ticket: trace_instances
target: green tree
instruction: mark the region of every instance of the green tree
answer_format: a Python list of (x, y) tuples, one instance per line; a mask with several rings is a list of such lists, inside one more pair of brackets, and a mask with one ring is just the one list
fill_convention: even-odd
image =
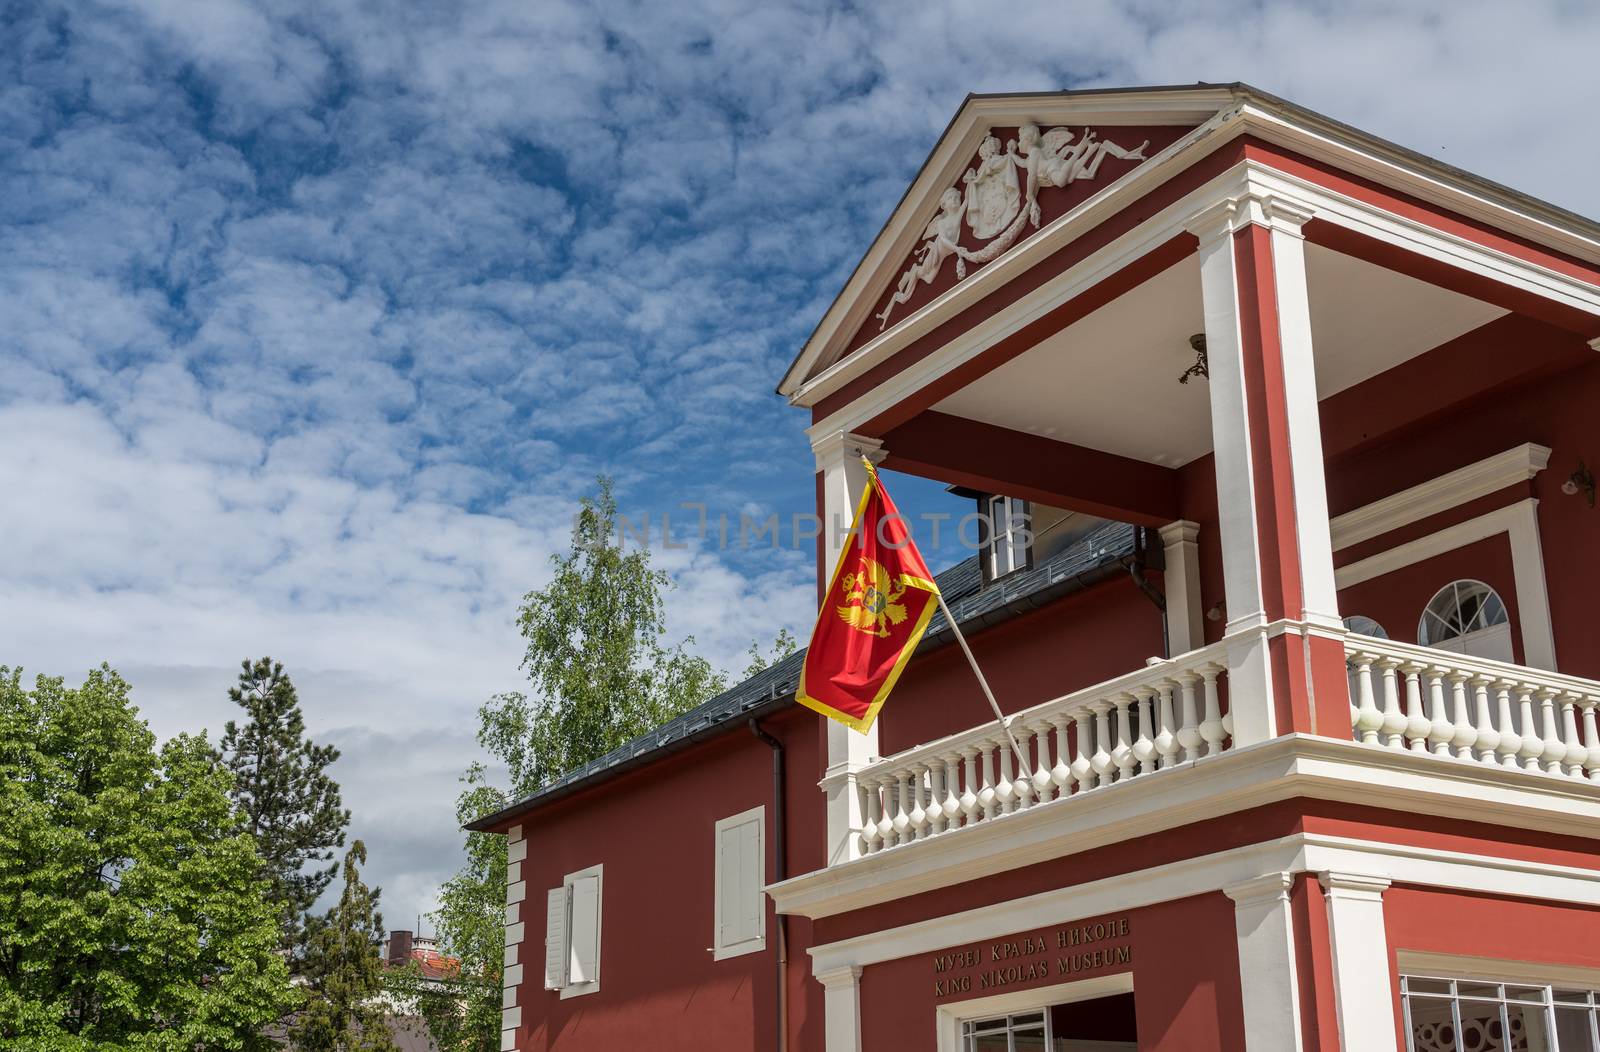
[(771, 647), (770, 655), (763, 655), (756, 642), (752, 642), (747, 651), (748, 662), (743, 674), (744, 679), (748, 679), (783, 660), (795, 652), (800, 644), (786, 627), (780, 629)]
[[(508, 774), (504, 788), (491, 784), (486, 766), (475, 762), (466, 773), (456, 813), (463, 824), (498, 809), (690, 709), (723, 689), (726, 678), (689, 650), (693, 640), (666, 647), (663, 594), (673, 586), (668, 574), (651, 567), (647, 549), (624, 550), (611, 481), (601, 476), (596, 495), (583, 499), (573, 526), (570, 551), (552, 557), (554, 576), (548, 585), (525, 595), (517, 623), (526, 645), (523, 663), (533, 691), (497, 695), (479, 709), (478, 742)], [(507, 843), (503, 836), (468, 833), (463, 868), (441, 888), (439, 909), (430, 915), (444, 951), (462, 961), (459, 977), (424, 993), (404, 975), (396, 985), (413, 994), (436, 1042), (447, 1052), (494, 1052), (498, 1049)]]
[(312, 926), (302, 970), (308, 985), (308, 997), (290, 1032), (295, 1047), (306, 1052), (394, 1052), (396, 1045), (386, 1023), (388, 1008), (382, 999), (384, 980), (379, 950), (384, 928), (377, 906), (380, 892), (361, 881), (359, 868), (368, 859), (363, 841), (356, 839), (343, 859), (343, 889), (338, 904)]
[(568, 770), (607, 753), (722, 690), (726, 680), (707, 661), (689, 652), (693, 637), (665, 648), (664, 593), (673, 586), (667, 573), (651, 568), (648, 548), (625, 549), (617, 524), (617, 509), (610, 479), (599, 477), (597, 495), (583, 498), (573, 526), (571, 551), (552, 557), (554, 577), (546, 587), (526, 594), (517, 621), (526, 645), (523, 661), (532, 689), (532, 700), (514, 692), (485, 708), (491, 738), (518, 754), (529, 748), (529, 772), (535, 784), (544, 784)]
[(335, 849), (343, 845), (351, 813), (342, 807), (340, 787), (325, 771), (341, 755), (335, 747), (315, 744), (307, 735), (295, 688), (281, 664), (266, 658), (242, 662), (238, 683), (228, 695), (249, 717), (242, 727), (230, 720), (225, 726), (221, 742), (225, 763), (234, 775), (233, 796), (245, 817), (262, 859), (260, 876), (269, 884), (269, 898), (279, 911), (280, 947), (289, 957), (291, 969), (298, 969), (298, 953), (304, 942), (307, 913), (331, 881), (338, 866), (318, 864), (332, 861)]
[(277, 920), (258, 876), (261, 862), (241, 817), (229, 799), (230, 776), (205, 738), (179, 735), (157, 750), (154, 737), (129, 700), (129, 685), (104, 665), (76, 689), (42, 676), (27, 690), (18, 671), (0, 666), (0, 1040), (8, 1047), (56, 1049), (247, 1049), (263, 1045), (259, 1028), (282, 1014), (295, 999), (277, 945)]

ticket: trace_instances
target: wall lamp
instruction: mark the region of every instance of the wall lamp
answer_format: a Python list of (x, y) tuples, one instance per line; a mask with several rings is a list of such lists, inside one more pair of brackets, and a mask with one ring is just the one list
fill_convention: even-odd
[(1589, 507), (1594, 509), (1596, 502), (1596, 481), (1593, 474), (1581, 459), (1577, 468), (1561, 486), (1562, 492), (1570, 497), (1582, 492), (1585, 496)]

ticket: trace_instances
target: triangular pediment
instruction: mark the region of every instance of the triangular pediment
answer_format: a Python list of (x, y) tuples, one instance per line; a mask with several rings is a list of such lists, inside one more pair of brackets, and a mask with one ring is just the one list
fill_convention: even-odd
[(1235, 100), (1236, 87), (1205, 86), (1109, 92), (1087, 91), (1031, 95), (971, 96), (966, 100), (879, 235), (785, 377), (779, 391), (792, 396), (807, 380), (898, 326), (1027, 244), (1032, 238), (1185, 138)]

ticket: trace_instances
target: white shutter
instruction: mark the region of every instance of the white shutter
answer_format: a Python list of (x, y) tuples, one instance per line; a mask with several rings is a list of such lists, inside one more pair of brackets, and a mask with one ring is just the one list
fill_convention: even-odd
[(599, 925), (600, 921), (600, 884), (598, 875), (584, 875), (571, 881), (571, 917), (569, 933), (570, 950), (568, 980), (573, 985), (592, 982), (598, 978)]
[(764, 899), (762, 891), (764, 868), (763, 838), (764, 808), (759, 807), (716, 823), (716, 897), (714, 950), (718, 957), (760, 949), (764, 928)]
[(566, 983), (567, 938), (568, 888), (564, 887), (550, 889), (547, 893), (547, 924), (545, 946), (545, 965), (544, 988), (548, 990), (559, 989)]
[(764, 933), (764, 898), (762, 890), (763, 855), (762, 850), (762, 821), (758, 818), (741, 826), (739, 863), (740, 871), (742, 941), (760, 939)]

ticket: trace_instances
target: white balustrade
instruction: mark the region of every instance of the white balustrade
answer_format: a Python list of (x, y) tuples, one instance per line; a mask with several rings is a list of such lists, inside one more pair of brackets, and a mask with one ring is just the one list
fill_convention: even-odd
[(1018, 757), (1006, 735), (993, 722), (874, 762), (861, 772), (857, 782), (863, 795), (861, 841), (864, 852), (870, 854), (996, 820), (1177, 767), (1225, 751), (1230, 741), (1231, 721), (1223, 710), (1219, 684), (1225, 680), (1226, 652), (1218, 643), (1012, 715), (1006, 721), (1022, 753)]
[(1497, 661), (1469, 657), (1422, 647), (1353, 635), (1345, 641), (1351, 680), (1351, 717), (1353, 736), (1359, 742), (1482, 764), (1600, 782), (1600, 738), (1597, 734), (1600, 683)]

